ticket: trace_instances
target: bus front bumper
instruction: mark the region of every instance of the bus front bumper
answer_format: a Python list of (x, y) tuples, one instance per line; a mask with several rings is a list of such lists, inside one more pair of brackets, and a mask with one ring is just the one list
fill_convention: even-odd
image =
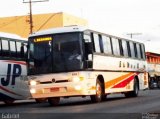
[(63, 85), (62, 83), (62, 85), (58, 85), (54, 86), (55, 85), (51, 85), (39, 84), (41, 85), (31, 86), (30, 87), (30, 92), (32, 96), (32, 98), (42, 98), (57, 97), (67, 97), (80, 96), (84, 96), (91, 95), (95, 94), (95, 87), (91, 86), (87, 86), (83, 84), (73, 84), (75, 85), (70, 84), (66, 85), (67, 84)]

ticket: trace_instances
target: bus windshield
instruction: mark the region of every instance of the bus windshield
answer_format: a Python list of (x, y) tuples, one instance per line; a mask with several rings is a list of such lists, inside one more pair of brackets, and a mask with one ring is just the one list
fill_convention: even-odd
[(82, 36), (81, 37), (81, 33), (64, 33), (62, 34), (56, 34), (44, 36), (35, 37), (31, 37), (29, 40), (29, 66), (28, 70), (29, 74), (43, 74), (55, 72), (64, 72), (69, 71), (78, 70), (82, 69), (82, 55), (81, 51), (82, 51), (81, 47), (80, 47), (82, 40), (80, 40)]

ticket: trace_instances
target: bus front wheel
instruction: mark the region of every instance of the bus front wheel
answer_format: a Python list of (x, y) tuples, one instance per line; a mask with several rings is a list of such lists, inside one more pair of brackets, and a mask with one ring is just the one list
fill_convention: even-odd
[(98, 80), (97, 79), (96, 86), (96, 94), (95, 95), (91, 95), (90, 97), (92, 102), (96, 103), (97, 102), (101, 102), (104, 98), (105, 97), (103, 89), (103, 84)]
[(48, 101), (51, 106), (57, 106), (58, 105), (60, 101), (60, 97), (51, 97), (53, 98), (48, 98)]

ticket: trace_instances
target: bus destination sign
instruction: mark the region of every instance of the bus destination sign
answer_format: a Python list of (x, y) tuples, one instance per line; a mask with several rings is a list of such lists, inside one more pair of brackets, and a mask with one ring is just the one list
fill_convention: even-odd
[(38, 38), (36, 38), (35, 37), (34, 42), (38, 42), (51, 41), (52, 39), (52, 37), (42, 37)]

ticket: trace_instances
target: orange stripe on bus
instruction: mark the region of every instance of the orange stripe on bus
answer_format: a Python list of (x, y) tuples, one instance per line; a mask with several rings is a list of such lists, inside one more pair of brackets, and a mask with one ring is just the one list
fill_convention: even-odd
[(120, 82), (125, 79), (126, 79), (134, 74), (135, 73), (129, 73), (127, 74), (114, 79), (107, 82), (105, 82), (105, 87), (108, 88), (112, 87), (113, 86), (119, 82)]

